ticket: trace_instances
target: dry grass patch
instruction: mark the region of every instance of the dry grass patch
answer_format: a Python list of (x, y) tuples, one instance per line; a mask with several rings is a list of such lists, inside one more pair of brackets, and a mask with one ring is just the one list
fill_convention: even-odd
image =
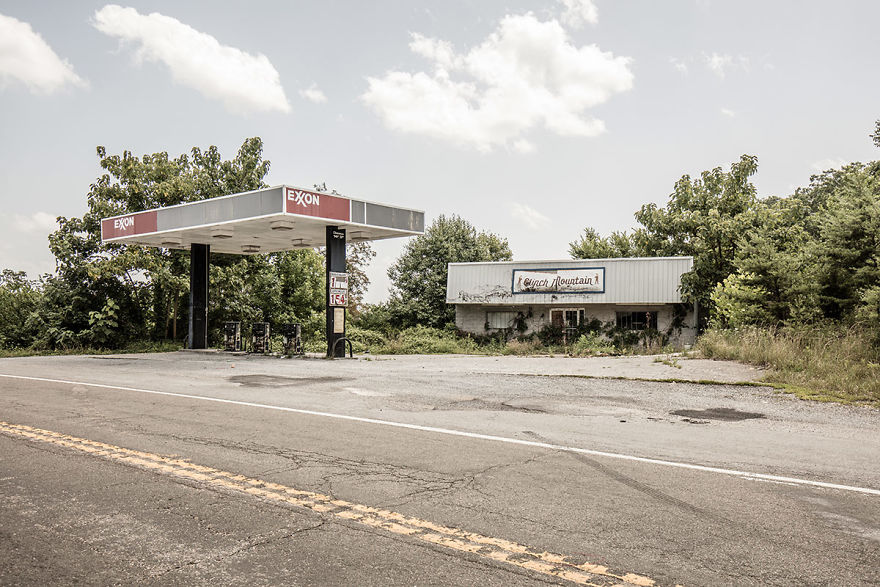
[(880, 349), (875, 331), (857, 327), (844, 328), (827, 326), (792, 329), (766, 329), (754, 328), (706, 332), (698, 341), (697, 348), (707, 358), (732, 359), (769, 368), (764, 380), (777, 385), (781, 389), (804, 399), (866, 405), (880, 408)]

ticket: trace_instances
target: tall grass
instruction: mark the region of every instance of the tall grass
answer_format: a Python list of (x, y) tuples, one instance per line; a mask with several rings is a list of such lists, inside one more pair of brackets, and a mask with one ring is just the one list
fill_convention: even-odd
[(178, 341), (146, 341), (138, 343), (133, 343), (121, 349), (102, 349), (87, 347), (76, 347), (65, 349), (57, 349), (53, 350), (30, 347), (11, 349), (0, 349), (0, 358), (8, 358), (34, 356), (79, 355), (94, 355), (140, 353), (157, 353), (177, 351), (183, 349), (183, 343)]
[(805, 399), (869, 405), (880, 408), (880, 348), (876, 331), (861, 327), (818, 326), (783, 329), (767, 329), (755, 328), (708, 331), (697, 341), (697, 348), (705, 357), (736, 360), (768, 368), (765, 381), (777, 384)]

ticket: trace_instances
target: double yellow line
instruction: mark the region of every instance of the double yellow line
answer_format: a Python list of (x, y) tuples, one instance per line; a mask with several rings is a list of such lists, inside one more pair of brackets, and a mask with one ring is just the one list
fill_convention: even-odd
[(48, 443), (210, 487), (254, 496), (269, 502), (305, 508), (325, 516), (361, 524), (428, 543), (581, 585), (600, 587), (619, 586), (653, 587), (656, 582), (647, 577), (631, 573), (617, 574), (610, 571), (605, 566), (577, 561), (562, 555), (530, 548), (517, 543), (438, 524), (391, 511), (337, 499), (326, 495), (297, 489), (189, 462), (185, 460), (125, 448), (28, 426), (0, 422), (0, 432), (10, 436)]

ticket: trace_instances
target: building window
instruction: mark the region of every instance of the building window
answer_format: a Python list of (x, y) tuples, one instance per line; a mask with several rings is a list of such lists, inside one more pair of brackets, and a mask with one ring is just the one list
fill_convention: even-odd
[(506, 329), (513, 328), (515, 324), (516, 312), (510, 311), (491, 311), (486, 314), (487, 318), (486, 319), (489, 329)]
[(657, 330), (657, 311), (639, 311), (637, 312), (616, 312), (616, 321), (617, 327), (627, 330), (643, 330), (650, 329)]

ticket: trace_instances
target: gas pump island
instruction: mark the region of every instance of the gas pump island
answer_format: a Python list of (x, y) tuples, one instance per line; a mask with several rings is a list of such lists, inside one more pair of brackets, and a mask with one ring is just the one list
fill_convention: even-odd
[(188, 349), (203, 349), (207, 347), (207, 322), (210, 251), (231, 254), (260, 254), (326, 245), (327, 304), (326, 313), (327, 356), (344, 356), (344, 346), (335, 344), (345, 336), (345, 311), (348, 301), (348, 281), (345, 252), (346, 241), (359, 242), (418, 235), (424, 232), (424, 212), (283, 185), (102, 219), (102, 242), (190, 250), (191, 257)]

